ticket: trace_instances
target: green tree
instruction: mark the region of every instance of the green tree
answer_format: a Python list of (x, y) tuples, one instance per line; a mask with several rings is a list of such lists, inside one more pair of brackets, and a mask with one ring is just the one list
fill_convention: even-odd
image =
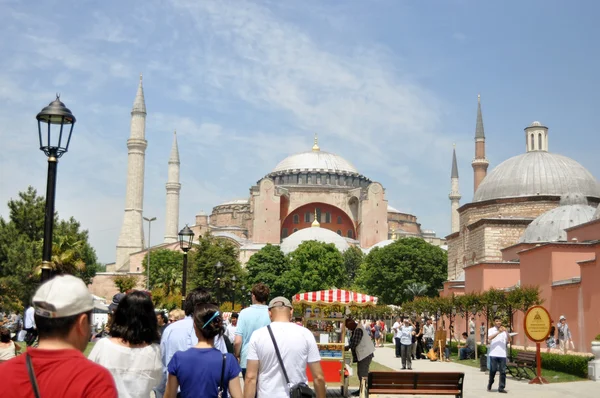
[(409, 284), (405, 289), (405, 293), (413, 298), (413, 299), (421, 296), (427, 293), (428, 289), (428, 287), (427, 283), (423, 283), (416, 282)]
[(413, 283), (427, 283), (428, 287), (425, 296), (433, 297), (437, 295), (447, 277), (447, 253), (442, 249), (419, 238), (402, 238), (382, 248), (375, 248), (365, 257), (357, 278), (357, 285), (362, 288), (368, 293), (379, 297), (383, 303), (398, 305), (412, 298), (412, 295), (407, 293), (406, 289)]
[(271, 293), (271, 297), (284, 296), (288, 294), (289, 289), (288, 284), (283, 275), (290, 270), (290, 263), (288, 258), (284, 255), (279, 246), (268, 244), (256, 253), (252, 255), (246, 265), (248, 288), (257, 283), (261, 282), (269, 286)]
[(113, 280), (119, 292), (124, 293), (136, 287), (138, 283), (138, 281), (136, 277), (132, 275), (118, 275), (113, 277)]
[[(163, 296), (169, 296), (175, 293), (180, 292), (182, 281), (183, 253), (178, 251), (163, 249), (151, 251), (150, 284), (151, 289), (159, 288), (163, 290)], [(142, 262), (144, 271), (144, 275), (148, 275), (147, 270), (147, 264), (148, 256), (145, 256)]]
[(300, 244), (296, 250), (288, 255), (291, 269), (284, 273), (284, 279), (287, 284), (287, 289), (285, 297), (291, 297), (297, 293), (302, 292), (330, 289), (334, 287), (340, 288), (344, 285), (346, 278), (344, 263), (342, 255), (334, 244), (329, 244), (316, 241), (307, 241)]
[[(37, 195), (37, 191), (33, 187), (28, 187), (27, 191), (19, 193), (17, 199), (12, 199), (8, 202), (9, 214), (7, 221), (0, 216), (0, 293), (6, 306), (10, 306), (15, 309), (22, 308), (31, 296), (37, 285), (41, 268), (44, 218), (45, 214), (45, 199)], [(57, 273), (71, 273), (83, 279), (89, 284), (95, 274), (97, 267), (97, 258), (94, 250), (88, 242), (88, 231), (80, 229), (80, 224), (74, 219), (60, 220), (55, 212), (53, 242), (51, 264)]]
[[(245, 273), (242, 269), (238, 257), (238, 250), (236, 246), (228, 240), (223, 238), (215, 237), (209, 234), (206, 234), (199, 238), (198, 244), (193, 247), (189, 253), (189, 274), (187, 291), (197, 287), (203, 287), (213, 291), (218, 296), (222, 299), (227, 299), (236, 293), (236, 288), (245, 282)], [(218, 275), (215, 265), (219, 262), (223, 265)], [(232, 280), (232, 276), (236, 276), (237, 280), (234, 285)]]
[(342, 255), (344, 263), (345, 273), (346, 279), (345, 283), (345, 287), (350, 287), (354, 284), (356, 277), (364, 258), (364, 254), (360, 248), (356, 246), (350, 246)]

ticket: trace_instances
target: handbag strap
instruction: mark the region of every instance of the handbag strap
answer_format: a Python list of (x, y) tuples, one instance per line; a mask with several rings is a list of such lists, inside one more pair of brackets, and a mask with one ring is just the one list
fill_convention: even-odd
[(219, 387), (221, 392), (225, 391), (224, 390), (224, 378), (226, 363), (226, 354), (223, 354), (223, 358), (222, 365), (220, 381)]
[(29, 354), (27, 352), (26, 357), (26, 363), (28, 371), (29, 377), (33, 390), (34, 394), (36, 398), (40, 398), (40, 395), (38, 386), (33, 367), (31, 358)]
[(272, 339), (276, 354), (280, 365), (283, 371), (286, 382), (288, 384), (290, 383), (289, 380), (288, 376), (279, 351), (277, 343), (275, 339), (271, 328), (270, 325), (266, 325), (269, 332), (271, 339)]

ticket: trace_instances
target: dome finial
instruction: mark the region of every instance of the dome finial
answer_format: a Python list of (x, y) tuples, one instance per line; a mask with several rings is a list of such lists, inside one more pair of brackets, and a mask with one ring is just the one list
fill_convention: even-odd
[(315, 207), (315, 215), (314, 220), (312, 224), (312, 227), (320, 227), (320, 224), (317, 219), (317, 210)]
[(313, 144), (312, 150), (316, 152), (320, 151), (320, 147), (318, 145), (318, 137), (317, 133), (315, 133), (314, 138), (314, 146)]

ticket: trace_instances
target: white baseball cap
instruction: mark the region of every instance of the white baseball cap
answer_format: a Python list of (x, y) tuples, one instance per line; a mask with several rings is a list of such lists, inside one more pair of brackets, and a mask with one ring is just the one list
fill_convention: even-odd
[(567, 318), (563, 315), (562, 314), (559, 318), (559, 321), (565, 319)]
[(80, 279), (71, 275), (60, 275), (42, 284), (37, 290), (32, 300), (36, 315), (48, 318), (61, 318), (81, 314), (90, 311), (94, 308), (93, 301), (93, 297), (88, 290), (84, 282)]

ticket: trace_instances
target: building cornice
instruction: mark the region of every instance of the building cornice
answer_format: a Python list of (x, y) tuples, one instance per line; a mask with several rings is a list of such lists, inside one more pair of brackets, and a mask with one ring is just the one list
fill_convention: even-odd
[(492, 225), (520, 225), (527, 226), (535, 219), (531, 218), (482, 218), (466, 226), (469, 231), (470, 231), (479, 227), (479, 226), (491, 224)]

